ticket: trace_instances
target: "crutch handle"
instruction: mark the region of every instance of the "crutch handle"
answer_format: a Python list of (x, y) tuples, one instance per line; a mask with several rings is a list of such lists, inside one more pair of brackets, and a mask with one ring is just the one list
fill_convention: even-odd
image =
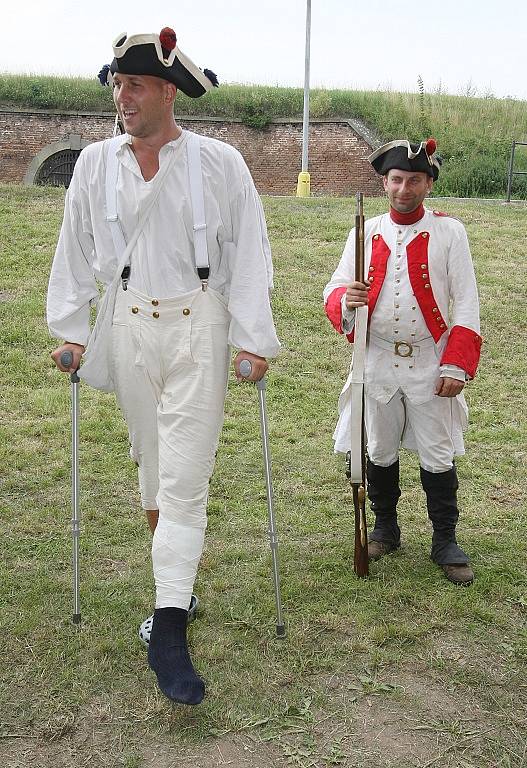
[[(240, 373), (243, 378), (247, 378), (251, 375), (252, 369), (252, 363), (247, 359), (242, 359), (240, 362), (239, 369)], [(257, 388), (262, 391), (266, 389), (265, 376), (258, 381), (254, 382)]]
[[(61, 353), (60, 358), (60, 362), (65, 368), (69, 368), (73, 362), (73, 354), (70, 350), (66, 350)], [(71, 373), (70, 379), (71, 378), (71, 383), (75, 383), (79, 382), (79, 378), (76, 370), (75, 372)]]
[(252, 366), (251, 362), (247, 359), (240, 360), (239, 369), (240, 373), (242, 377), (246, 378), (250, 376), (252, 371)]
[(70, 367), (73, 361), (73, 354), (70, 350), (66, 350), (61, 353), (60, 358), (60, 363), (65, 367)]

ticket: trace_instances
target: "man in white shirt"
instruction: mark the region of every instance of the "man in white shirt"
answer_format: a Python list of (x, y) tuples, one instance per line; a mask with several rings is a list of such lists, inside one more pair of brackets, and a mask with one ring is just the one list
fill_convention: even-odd
[[(116, 294), (111, 333), (113, 386), (129, 430), (132, 457), (138, 465), (141, 500), (154, 534), (152, 552), (156, 591), (156, 605), (148, 652), (149, 664), (156, 673), (161, 690), (173, 701), (198, 705), (205, 693), (204, 683), (194, 670), (188, 651), (186, 633), (188, 610), (204, 539), (208, 487), (222, 423), (231, 345), (239, 349), (233, 364), (239, 381), (241, 359), (251, 361), (250, 381), (260, 380), (268, 369), (266, 358), (275, 356), (279, 349), (268, 296), (272, 285), (272, 265), (262, 205), (241, 154), (227, 144), (202, 137), (198, 140), (209, 268), (197, 267), (198, 250), (194, 203), (188, 147), (196, 137), (175, 124), (173, 103), (178, 89), (196, 98), (218, 83), (214, 72), (200, 70), (178, 49), (175, 32), (165, 27), (160, 34), (122, 35), (113, 43), (114, 58), (110, 67), (114, 99), (125, 133), (117, 149), (118, 173), (116, 184), (117, 212), (126, 242), (132, 235), (153, 194), (158, 194), (136, 243)], [(73, 354), (72, 371), (79, 367), (90, 333), (90, 306), (98, 297), (97, 280), (108, 286), (120, 270), (120, 260), (106, 216), (108, 202), (105, 177), (109, 149), (104, 141), (87, 146), (78, 159), (66, 198), (64, 219), (50, 277), (47, 310), (51, 335), (67, 340), (51, 354), (61, 371), (60, 355), (67, 349)]]
[[(467, 585), (475, 578), (467, 556), (456, 542), (455, 530), (459, 515), (456, 497), (458, 483), (453, 457), (464, 453), (462, 432), (467, 423), (467, 407), (462, 391), (466, 382), (475, 376), (481, 348), (477, 286), (465, 229), (458, 220), (424, 208), (423, 202), (439, 173), (440, 162), (435, 154), (436, 142), (432, 139), (417, 145), (401, 140), (392, 141), (375, 151), (368, 159), (381, 176), (390, 205), (390, 212), (365, 222), (365, 268), (367, 276), (365, 284), (354, 280), (355, 230), (351, 231), (339, 265), (324, 291), (325, 311), (335, 328), (352, 342), (355, 308), (367, 304), (369, 312), (365, 376), (365, 418), (368, 457), (366, 470), (368, 493), (375, 516), (375, 526), (369, 537), (369, 560), (376, 560), (401, 546), (396, 507), (399, 496), (399, 449), (401, 444), (419, 453), (421, 480), (427, 499), (427, 509), (434, 529), (431, 556), (452, 583)], [(336, 453), (350, 450), (350, 376), (339, 401), (339, 419), (334, 436)]]

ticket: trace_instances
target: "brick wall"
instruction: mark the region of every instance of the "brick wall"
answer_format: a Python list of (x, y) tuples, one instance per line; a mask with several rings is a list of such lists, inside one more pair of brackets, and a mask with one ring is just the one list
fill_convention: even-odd
[[(275, 121), (264, 130), (253, 129), (237, 121), (179, 118), (178, 123), (189, 130), (230, 143), (241, 151), (250, 169), (260, 194), (289, 195), (295, 194), (298, 174), (301, 168), (302, 138), (302, 121)], [(22, 183), (35, 156), (53, 142), (66, 141), (70, 135), (80, 137), (86, 142), (100, 140), (112, 134), (114, 118), (112, 114), (82, 114), (36, 111), (14, 111), (2, 108), (0, 112), (0, 182)], [(357, 190), (369, 195), (383, 194), (379, 179), (365, 159), (373, 147), (354, 122), (354, 128), (346, 121), (311, 121), (309, 139), (309, 169), (311, 177), (311, 193), (317, 195), (353, 195)]]

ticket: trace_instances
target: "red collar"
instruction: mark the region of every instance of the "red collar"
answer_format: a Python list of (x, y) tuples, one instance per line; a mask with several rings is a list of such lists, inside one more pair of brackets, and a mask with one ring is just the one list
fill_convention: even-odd
[(425, 209), (422, 203), (418, 208), (408, 213), (401, 213), (397, 211), (392, 207), (390, 207), (390, 217), (394, 223), (404, 225), (408, 225), (413, 224), (420, 220), (425, 214)]

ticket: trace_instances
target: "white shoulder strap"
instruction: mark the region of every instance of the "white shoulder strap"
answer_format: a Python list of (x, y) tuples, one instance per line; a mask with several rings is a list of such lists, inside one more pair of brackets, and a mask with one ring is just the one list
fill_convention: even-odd
[[(195, 258), (197, 270), (201, 280), (205, 282), (208, 278), (209, 264), (206, 231), (206, 225), (199, 135), (189, 132), (187, 143), (187, 151), (190, 191), (193, 220)], [(119, 220), (117, 208), (117, 185), (119, 169), (118, 150), (127, 136), (121, 135), (107, 140), (106, 157), (106, 177), (105, 181), (106, 203), (106, 220), (109, 224), (115, 248), (120, 263), (127, 246)]]
[(126, 139), (126, 135), (120, 135), (107, 140), (106, 155), (106, 176), (105, 181), (106, 203), (106, 220), (109, 224), (116, 252), (119, 260), (126, 249), (126, 243), (121, 226), (119, 222), (117, 208), (117, 185), (119, 170), (119, 164), (117, 153), (120, 147)]
[[(195, 258), (196, 266), (201, 280), (208, 279), (209, 263), (206, 232), (206, 225), (203, 186), (200, 147), (200, 137), (196, 134), (189, 132), (187, 143), (187, 151), (190, 191), (193, 221)], [(206, 275), (202, 278), (203, 270), (206, 270)]]

